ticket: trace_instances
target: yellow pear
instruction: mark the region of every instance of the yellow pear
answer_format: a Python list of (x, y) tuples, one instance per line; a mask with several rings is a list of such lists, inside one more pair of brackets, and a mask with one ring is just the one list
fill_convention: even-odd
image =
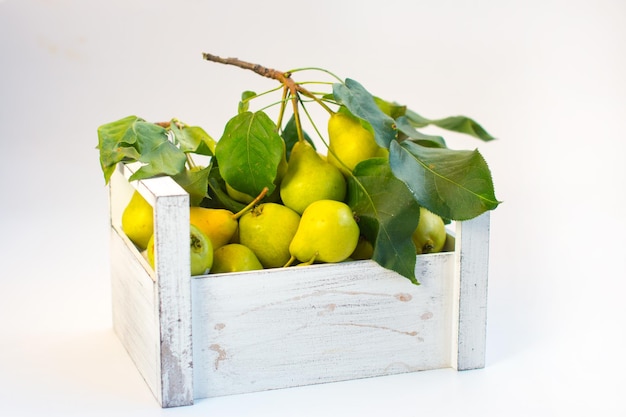
[(232, 241), (237, 231), (239, 218), (248, 211), (264, 197), (267, 191), (266, 187), (256, 198), (240, 211), (236, 213), (226, 209), (216, 208), (208, 208), (196, 206), (190, 207), (190, 223), (199, 228), (202, 232), (208, 236), (211, 241), (214, 250)]
[(252, 250), (241, 244), (232, 243), (223, 246), (214, 251), (213, 264), (210, 271), (212, 274), (234, 272), (250, 271), (263, 269), (262, 265)]
[(420, 206), (420, 215), (418, 224), (416, 229), (412, 235), (412, 239), (416, 247), (417, 254), (435, 253), (441, 251), (445, 244), (447, 236), (443, 219), (439, 216)]
[(329, 145), (329, 149), (327, 157), (328, 161), (339, 168), (345, 176), (349, 175), (357, 164), (363, 160), (379, 156), (385, 156), (386, 150), (378, 145), (375, 140), (373, 133), (362, 126), (358, 118), (348, 113), (341, 112), (337, 112), (330, 117), (328, 123)]
[(290, 260), (286, 265), (290, 264), (296, 259), (306, 264), (317, 262), (340, 262), (346, 260), (354, 251), (359, 240), (360, 232), (358, 225), (355, 220), (351, 208), (345, 203), (332, 200), (319, 200), (310, 204), (302, 214), (298, 228), (289, 248), (291, 256)]
[(154, 227), (153, 218), (153, 207), (143, 198), (139, 192), (135, 190), (133, 193), (130, 201), (124, 210), (121, 219), (122, 225), (122, 229), (129, 239), (142, 250), (146, 249), (149, 241), (153, 233)]
[(239, 221), (239, 242), (248, 247), (254, 252), (264, 268), (282, 267), (290, 258), (289, 246), (300, 222), (300, 215), (286, 206), (272, 202), (259, 205), (242, 216)]
[(283, 204), (301, 215), (310, 203), (320, 200), (334, 200), (341, 201), (345, 198), (346, 190), (346, 182), (341, 172), (335, 166), (324, 160), (312, 146), (306, 141), (299, 141), (293, 146), (286, 173), (281, 183), (280, 194)]
[(211, 241), (214, 250), (228, 243), (231, 239), (237, 230), (238, 224), (236, 214), (226, 209), (208, 208), (194, 206), (190, 208), (190, 223), (199, 228), (202, 232), (208, 236)]

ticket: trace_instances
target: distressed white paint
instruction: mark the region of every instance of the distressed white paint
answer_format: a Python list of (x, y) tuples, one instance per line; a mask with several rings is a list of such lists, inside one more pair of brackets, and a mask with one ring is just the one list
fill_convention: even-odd
[(134, 247), (125, 235), (118, 233), (117, 229), (111, 228), (111, 234), (110, 255), (113, 260), (111, 264), (112, 290), (112, 309), (114, 330), (153, 393), (159, 392), (160, 356), (156, 342), (159, 338), (155, 305), (155, 283), (144, 267), (143, 263), (139, 261)]
[[(191, 307), (189, 247), (189, 196), (174, 181), (166, 177), (137, 181), (132, 184), (154, 208), (155, 232), (155, 272), (151, 269), (133, 245), (123, 235), (120, 225), (121, 214), (132, 192), (125, 183), (124, 178), (129, 178), (136, 166), (119, 167), (111, 181), (112, 260), (114, 319), (115, 329), (157, 399), (164, 408), (193, 404), (192, 377)], [(117, 201), (125, 198), (124, 203)]]
[(487, 314), (487, 297), (489, 246), (490, 214), (486, 212), (473, 220), (460, 223), (457, 229), (456, 243), (457, 247), (456, 274), (456, 308), (458, 312), (457, 333), (457, 360), (455, 365), (458, 370), (467, 370), (485, 367), (486, 328)]
[(194, 391), (196, 397), (207, 397), (437, 368), (450, 367), (452, 279), (454, 272), (454, 253), (421, 256), (418, 265), (422, 286), (415, 286), (406, 279), (381, 267), (372, 261), (351, 262), (338, 265), (322, 265), (203, 277), (192, 279), (194, 344)]
[(116, 330), (151, 390), (164, 407), (192, 404), (192, 399), (278, 388), (448, 367), (470, 369), (484, 366), (489, 214), (456, 225), (456, 239), (450, 237), (448, 246), (453, 252), (417, 256), (416, 274), (422, 285), (418, 286), (370, 261), (364, 261), (197, 277), (189, 277), (188, 198), (169, 177), (132, 183), (155, 208), (157, 242), (156, 273), (152, 272), (141, 255), (120, 231), (119, 218), (133, 190), (126, 181), (136, 167), (126, 167), (117, 172), (111, 186), (112, 258), (114, 321)]

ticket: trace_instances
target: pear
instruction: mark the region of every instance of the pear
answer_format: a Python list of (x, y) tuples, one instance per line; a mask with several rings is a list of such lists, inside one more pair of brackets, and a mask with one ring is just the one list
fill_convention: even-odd
[(420, 213), (418, 225), (412, 235), (412, 239), (416, 247), (416, 253), (419, 254), (433, 253), (440, 252), (443, 248), (445, 244), (447, 236), (443, 219), (439, 216), (420, 206)]
[(291, 152), (287, 171), (281, 183), (280, 194), (283, 204), (301, 215), (310, 203), (320, 200), (334, 200), (341, 201), (345, 198), (346, 190), (346, 181), (339, 169), (323, 159), (317, 151), (306, 141), (299, 141), (294, 144)]
[[(202, 275), (209, 272), (213, 263), (213, 249), (210, 239), (201, 230), (190, 224), (190, 267), (191, 275)], [(146, 249), (148, 262), (154, 270), (155, 261), (154, 244), (154, 234), (149, 241)]]
[(122, 229), (131, 241), (142, 251), (146, 249), (149, 241), (153, 233), (154, 228), (153, 217), (153, 208), (142, 196), (139, 192), (135, 190), (130, 201), (123, 211), (121, 221), (122, 225)]
[(282, 267), (290, 258), (289, 246), (300, 222), (300, 215), (286, 206), (280, 204), (268, 202), (257, 206), (242, 216), (239, 221), (239, 242), (248, 247), (254, 252), (264, 268)]
[(213, 255), (213, 264), (210, 272), (214, 274), (220, 273), (239, 272), (264, 269), (262, 265), (252, 250), (244, 245), (235, 243), (231, 243), (218, 248)]
[(197, 206), (190, 207), (190, 223), (198, 228), (210, 238), (214, 250), (231, 242), (237, 231), (239, 218), (248, 211), (264, 197), (267, 192), (266, 187), (256, 198), (240, 211), (235, 213), (227, 209), (215, 208), (209, 208)]
[(361, 236), (354, 251), (350, 256), (351, 259), (356, 260), (362, 260), (371, 259), (373, 255), (373, 247), (372, 243), (363, 236)]
[(385, 156), (387, 150), (379, 146), (376, 142), (373, 133), (362, 126), (358, 118), (347, 112), (337, 112), (330, 117), (328, 123), (329, 149), (327, 157), (328, 161), (339, 168), (344, 175), (348, 176), (359, 162), (374, 157)]
[(359, 240), (360, 232), (358, 225), (355, 220), (351, 208), (343, 202), (331, 200), (320, 200), (310, 204), (302, 214), (298, 228), (289, 248), (291, 257), (286, 266), (290, 265), (296, 259), (306, 264), (310, 264), (314, 262), (340, 262), (346, 260), (355, 250)]
[(223, 209), (209, 208), (194, 206), (190, 208), (190, 223), (198, 228), (208, 236), (213, 246), (214, 250), (228, 243), (231, 239), (237, 230), (238, 224), (238, 215), (229, 210)]
[(226, 183), (226, 189), (228, 196), (232, 198), (232, 199), (241, 203), (247, 204), (254, 200), (254, 197), (250, 195), (237, 190), (230, 185), (231, 184)]

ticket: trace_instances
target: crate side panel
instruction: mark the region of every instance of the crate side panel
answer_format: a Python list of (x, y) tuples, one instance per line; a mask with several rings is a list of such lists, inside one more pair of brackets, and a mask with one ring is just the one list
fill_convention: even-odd
[(155, 284), (143, 265), (135, 248), (129, 247), (133, 244), (111, 227), (111, 267), (113, 326), (115, 332), (147, 384), (160, 402), (159, 393), (160, 378), (158, 342), (159, 338), (155, 305)]
[(192, 279), (192, 290), (194, 362), (194, 396), (200, 398), (431, 369), (450, 367), (452, 278), (454, 273), (454, 254), (437, 254), (420, 257), (416, 270), (422, 285), (418, 286), (370, 261), (264, 271)]

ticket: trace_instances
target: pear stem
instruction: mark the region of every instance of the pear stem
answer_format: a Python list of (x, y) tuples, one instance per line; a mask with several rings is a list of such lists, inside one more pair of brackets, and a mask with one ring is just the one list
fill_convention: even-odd
[(191, 169), (195, 168), (196, 166), (196, 165), (191, 156), (189, 152), (186, 152), (185, 154), (187, 162), (188, 167)]
[(330, 71), (323, 68), (317, 67), (301, 67), (303, 68), (298, 68), (289, 70), (290, 73), (305, 71), (311, 71), (309, 70), (316, 71), (320, 71), (325, 73), (329, 75), (337, 80), (341, 83), (343, 83), (343, 80), (342, 80), (335, 74)]
[(288, 94), (289, 90), (287, 86), (283, 85), (283, 91), (281, 100), (281, 104), (278, 119), (276, 125), (279, 130), (284, 116), (284, 115), (286, 107), (286, 101), (288, 97)]
[(318, 255), (318, 252), (316, 252), (312, 257), (311, 259), (303, 263), (298, 264), (298, 266), (308, 266), (313, 264), (316, 259)]
[(264, 187), (257, 197), (241, 210), (233, 215), (233, 219), (237, 220), (238, 219), (243, 215), (254, 207), (258, 202), (264, 198), (268, 191), (268, 187)]
[(295, 261), (296, 260), (295, 256), (292, 255), (285, 265), (282, 267), (285, 268), (291, 266)]
[(298, 110), (298, 102), (299, 100), (297, 94), (292, 94), (291, 101), (292, 99), (293, 109), (298, 139), (301, 143), (305, 141), (304, 135)]

